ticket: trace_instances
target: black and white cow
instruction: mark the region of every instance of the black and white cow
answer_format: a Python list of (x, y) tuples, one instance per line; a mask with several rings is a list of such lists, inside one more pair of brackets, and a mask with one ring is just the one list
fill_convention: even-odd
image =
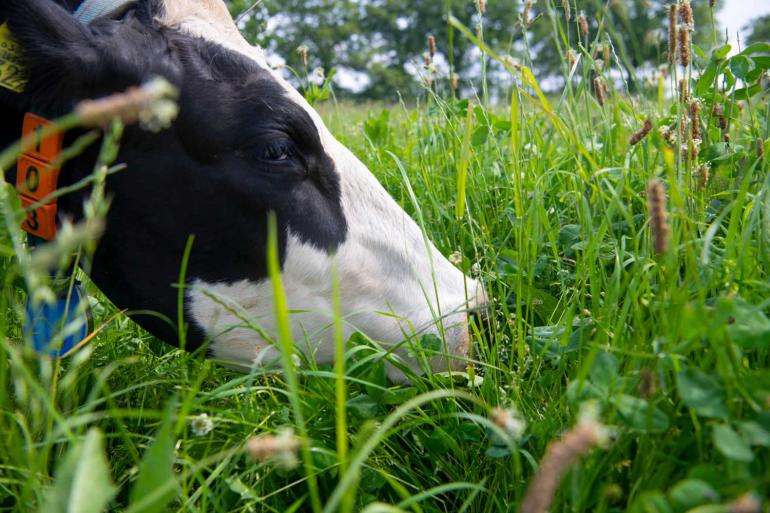
[[(486, 302), (482, 288), (445, 259), (359, 160), (332, 136), (318, 115), (290, 85), (270, 69), (261, 50), (245, 42), (221, 0), (139, 0), (83, 26), (71, 14), (82, 0), (2, 0), (0, 14), (23, 49), (22, 59), (29, 81), (22, 95), (0, 89), (1, 147), (18, 138), (23, 112), (35, 109), (52, 116), (70, 111), (78, 101), (114, 93), (158, 75), (180, 88), (180, 114), (172, 127), (155, 135), (130, 126), (124, 135), (119, 159), (128, 169), (107, 179), (112, 199), (106, 230), (95, 254), (90, 276), (118, 307), (159, 313), (170, 319), (176, 319), (178, 273), (188, 234), (196, 235), (189, 263), (185, 314), (191, 326), (188, 350), (209, 340), (212, 355), (244, 370), (279, 354), (216, 298), (228, 298), (249, 313), (271, 336), (276, 333), (272, 287), (266, 276), (266, 221), (269, 210), (277, 213), (281, 267), (293, 327), (300, 348), (311, 351), (318, 362), (332, 362), (332, 265), (337, 264), (346, 334), (358, 329), (389, 347), (416, 333), (444, 333), (448, 353), (459, 356), (451, 366), (461, 368), (469, 346), (468, 310)], [(92, 171), (96, 156), (94, 148), (67, 164), (61, 174), (60, 187), (76, 182)], [(174, 326), (158, 316), (134, 315), (136, 322), (168, 342), (179, 340)], [(87, 191), (60, 198), (59, 211), (77, 219)], [(446, 369), (448, 358), (433, 360), (434, 369)], [(396, 369), (388, 370), (392, 379), (403, 378)], [(407, 351), (396, 351), (408, 360)]]

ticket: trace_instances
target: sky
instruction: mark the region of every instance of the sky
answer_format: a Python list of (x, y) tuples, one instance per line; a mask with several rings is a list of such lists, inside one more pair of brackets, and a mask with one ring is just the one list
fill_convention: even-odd
[(735, 49), (736, 38), (736, 34), (741, 33), (742, 35), (741, 40), (745, 40), (746, 33), (741, 30), (752, 20), (766, 14), (770, 14), (770, 0), (727, 0), (719, 16), (721, 27), (729, 31), (730, 40)]

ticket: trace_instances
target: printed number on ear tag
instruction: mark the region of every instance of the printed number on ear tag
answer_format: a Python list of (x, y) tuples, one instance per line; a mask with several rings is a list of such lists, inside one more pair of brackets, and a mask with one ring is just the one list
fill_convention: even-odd
[(0, 87), (19, 93), (23, 92), (26, 82), (26, 72), (19, 62), (19, 57), (21, 53), (21, 47), (13, 38), (11, 33), (6, 24), (0, 25)]
[[(46, 240), (51, 240), (55, 238), (57, 226), (56, 221), (57, 205), (53, 203), (40, 206), (32, 210), (28, 210), (26, 219), (22, 224), (22, 228), (29, 233)], [(21, 196), (21, 200), (22, 206), (26, 209), (36, 202), (34, 200), (25, 196)]]

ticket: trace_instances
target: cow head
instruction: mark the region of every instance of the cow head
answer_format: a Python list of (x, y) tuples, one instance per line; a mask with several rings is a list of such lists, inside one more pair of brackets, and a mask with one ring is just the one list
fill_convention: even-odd
[[(139, 0), (120, 13), (82, 25), (66, 10), (74, 0), (6, 0), (2, 12), (23, 49), (29, 82), (23, 95), (5, 100), (21, 111), (33, 106), (47, 113), (67, 112), (81, 99), (115, 93), (159, 74), (180, 88), (180, 115), (172, 127), (156, 135), (130, 127), (124, 136), (119, 159), (128, 169), (109, 178), (108, 189), (113, 199), (105, 234), (93, 259), (92, 278), (119, 307), (160, 313), (154, 316), (133, 315), (139, 323), (168, 341), (177, 340), (174, 324), (180, 263), (189, 234), (196, 236), (187, 269), (185, 314), (191, 326), (190, 345), (209, 340), (212, 355), (244, 368), (273, 359), (277, 353), (253, 327), (259, 324), (266, 339), (276, 334), (272, 287), (266, 273), (267, 212), (277, 213), (281, 267), (297, 345), (321, 363), (333, 360), (332, 275), (338, 275), (346, 335), (358, 329), (387, 347), (424, 332), (440, 334), (449, 355), (465, 355), (469, 343), (467, 310), (486, 301), (478, 283), (466, 277), (446, 260), (357, 158), (333, 137), (318, 115), (292, 87), (268, 68), (263, 53), (243, 40), (221, 0)], [(74, 182), (90, 171), (95, 156), (88, 152), (63, 169), (64, 180)], [(77, 217), (83, 198), (76, 194), (60, 203), (62, 209)], [(434, 369), (465, 366), (461, 359), (433, 358)], [(392, 379), (402, 375), (391, 368)]]

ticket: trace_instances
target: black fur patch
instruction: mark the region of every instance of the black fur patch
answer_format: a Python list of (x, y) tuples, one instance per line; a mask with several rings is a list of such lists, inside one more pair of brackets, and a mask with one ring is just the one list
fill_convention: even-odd
[[(170, 319), (176, 319), (176, 284), (186, 240), (191, 233), (195, 239), (187, 274), (189, 280), (231, 283), (245, 279), (256, 281), (266, 278), (266, 222), (268, 211), (276, 211), (279, 225), (281, 261), (285, 256), (288, 231), (319, 248), (331, 252), (345, 240), (347, 227), (341, 205), (339, 177), (329, 156), (324, 152), (317, 129), (303, 108), (286, 98), (284, 90), (266, 70), (244, 56), (213, 43), (158, 25), (154, 20), (161, 6), (156, 0), (142, 0), (116, 20), (100, 18), (85, 28), (68, 13), (74, 2), (46, 0), (3, 0), (0, 14), (24, 48), (24, 61), (30, 80), (23, 96), (0, 90), (1, 147), (8, 145), (18, 136), (24, 111), (33, 109), (52, 117), (70, 111), (79, 100), (114, 93), (160, 74), (180, 89), (180, 116), (171, 128), (155, 135), (130, 126), (124, 136), (119, 157), (129, 168), (108, 178), (108, 191), (112, 200), (105, 233), (97, 249), (90, 274), (95, 282), (119, 308), (154, 311)], [(62, 169), (60, 186), (71, 184), (92, 172), (97, 149), (91, 149)], [(155, 316), (133, 315), (140, 325), (172, 344), (178, 339), (174, 326)], [(59, 199), (60, 212), (78, 219), (87, 190)], [(191, 348), (202, 342), (204, 334), (195, 328), (188, 338)]]

